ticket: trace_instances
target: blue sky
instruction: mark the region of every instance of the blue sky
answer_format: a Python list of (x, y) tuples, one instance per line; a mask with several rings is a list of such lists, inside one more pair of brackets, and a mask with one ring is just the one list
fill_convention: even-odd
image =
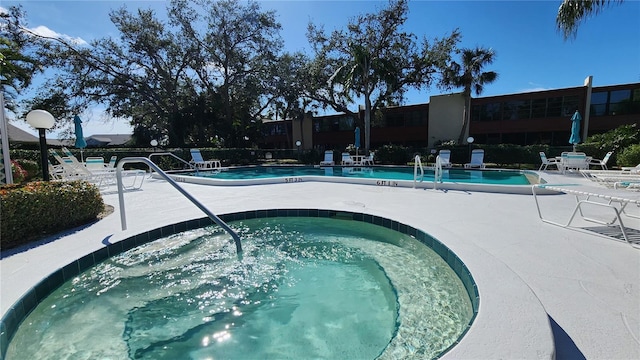
[[(486, 69), (499, 73), (497, 81), (487, 86), (481, 96), (485, 96), (581, 86), (587, 76), (592, 75), (595, 86), (640, 82), (640, 1), (634, 0), (612, 5), (580, 25), (576, 39), (565, 41), (555, 26), (555, 17), (561, 0), (529, 1), (413, 1), (409, 2), (409, 15), (404, 30), (429, 39), (446, 36), (458, 27), (462, 35), (461, 47), (491, 47), (496, 53), (496, 61)], [(109, 11), (125, 4), (130, 11), (140, 7), (155, 9), (158, 15), (164, 15), (167, 2), (158, 0), (146, 1), (58, 1), (54, 0), (38, 1), (32, 0), (14, 1), (2, 0), (1, 7), (21, 4), (27, 13), (28, 26), (87, 41), (118, 34), (108, 18)], [(345, 26), (349, 20), (359, 14), (376, 12), (387, 5), (387, 1), (365, 1), (264, 0), (259, 2), (264, 10), (275, 10), (277, 18), (283, 27), (281, 33), (288, 51), (307, 51), (306, 28), (308, 23), (323, 24), (327, 31)], [(84, 117), (84, 135), (131, 132), (125, 120), (106, 122), (97, 110)], [(410, 92), (405, 104), (425, 103), (429, 101), (429, 96), (441, 94), (441, 89), (433, 88)], [(12, 123), (35, 134), (26, 124), (16, 121)]]

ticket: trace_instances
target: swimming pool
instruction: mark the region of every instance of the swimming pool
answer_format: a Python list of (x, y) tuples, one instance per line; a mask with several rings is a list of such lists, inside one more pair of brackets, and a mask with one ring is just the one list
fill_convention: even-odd
[[(235, 214), (224, 220), (257, 216), (253, 221), (244, 220), (234, 225), (246, 240), (244, 260), (236, 261), (227, 236), (216, 230), (198, 228), (148, 244), (102, 262), (88, 271), (69, 277), (71, 281), (55, 291), (60, 297), (55, 301), (48, 296), (32, 314), (45, 314), (45, 322), (40, 322), (27, 318), (12, 340), (6, 357), (36, 352), (28, 357), (58, 355), (68, 350), (94, 358), (109, 357), (108, 350), (118, 348), (131, 358), (174, 358), (177, 353), (203, 358), (217, 354), (212, 350), (224, 351), (224, 358), (246, 358), (248, 353), (234, 353), (245, 347), (268, 355), (259, 358), (286, 358), (281, 351), (293, 351), (293, 358), (353, 358), (375, 358), (383, 351), (382, 358), (433, 357), (448, 349), (467, 329), (477, 310), (477, 291), (465, 266), (437, 240), (402, 224), (369, 215), (328, 211), (300, 210), (273, 211), (263, 210), (249, 214)], [(80, 292), (87, 292), (95, 301), (86, 301), (86, 308), (72, 311), (65, 303), (83, 302)], [(57, 341), (46, 328), (56, 321), (62, 321), (62, 330)], [(85, 341), (99, 345), (99, 353), (83, 353), (79, 344)], [(142, 294), (120, 288), (124, 282), (137, 282)], [(79, 331), (73, 321), (97, 327), (93, 330)], [(290, 348), (292, 340), (303, 345), (304, 352)], [(347, 293), (336, 297), (332, 286), (337, 285)], [(162, 281), (161, 289), (150, 289), (149, 284)], [(192, 254), (202, 252), (206, 255), (200, 260), (193, 259)], [(162, 334), (161, 330), (170, 326), (176, 333)], [(197, 349), (184, 350), (190, 339)], [(175, 297), (178, 304), (169, 305), (165, 299)], [(199, 274), (195, 279), (187, 280), (183, 274)], [(336, 262), (347, 264), (345, 270), (334, 267)], [(38, 348), (43, 341), (52, 353)], [(290, 215), (284, 218), (272, 218), (268, 215)], [(26, 349), (19, 350), (15, 345), (22, 342)], [(131, 242), (120, 244), (120, 252)], [(82, 338), (79, 343), (73, 341), (78, 335)], [(284, 303), (273, 302), (278, 298), (284, 299)]]
[(444, 169), (442, 176), (443, 182), (434, 184), (434, 170), (425, 169), (423, 180), (414, 182), (414, 167), (399, 166), (353, 167), (283, 166), (252, 166), (210, 171), (189, 172), (170, 175), (177, 182), (224, 186), (251, 185), (281, 183), (292, 183), (308, 181), (333, 182), (398, 187), (436, 188), (446, 190), (461, 190), (511, 193), (532, 194), (531, 185), (544, 182), (535, 172), (527, 171), (490, 169), (492, 170)]

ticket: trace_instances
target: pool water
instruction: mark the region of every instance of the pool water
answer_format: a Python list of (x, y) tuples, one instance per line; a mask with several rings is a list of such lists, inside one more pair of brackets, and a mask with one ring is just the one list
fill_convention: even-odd
[(229, 236), (215, 226), (184, 232), (140, 246), (100, 263), (57, 289), (28, 315), (17, 330), (7, 350), (6, 359), (50, 359), (54, 358), (95, 359), (310, 359), (422, 359), (436, 357), (453, 344), (466, 329), (473, 314), (471, 303), (463, 284), (450, 267), (432, 250), (408, 235), (368, 223), (338, 219), (285, 217), (245, 220), (229, 224), (242, 236), (244, 252), (239, 260)]
[[(208, 178), (224, 180), (240, 180), (274, 178), (295, 178), (305, 176), (327, 176), (372, 179), (414, 181), (414, 167), (330, 167), (274, 166), (259, 166), (257, 167), (233, 168), (222, 171), (204, 171), (189, 174)], [(526, 175), (520, 171), (496, 170), (443, 169), (443, 182), (449, 182), (495, 184), (508, 185), (531, 185)], [(434, 179), (434, 170), (425, 169), (423, 181), (432, 183)]]

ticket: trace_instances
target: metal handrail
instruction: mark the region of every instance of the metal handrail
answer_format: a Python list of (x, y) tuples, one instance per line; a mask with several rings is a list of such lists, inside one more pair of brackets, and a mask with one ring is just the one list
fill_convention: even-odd
[(119, 201), (122, 231), (127, 229), (124, 202), (124, 198), (122, 177), (123, 165), (129, 163), (145, 163), (154, 171), (186, 197), (209, 217), (213, 221), (220, 226), (231, 235), (235, 242), (237, 254), (241, 255), (242, 251), (241, 241), (239, 235), (217, 216), (207, 209), (207, 208), (180, 186), (154, 163), (150, 159), (143, 157), (126, 157), (119, 161), (116, 168), (116, 173)]
[(436, 158), (434, 170), (434, 189), (437, 189), (437, 184), (438, 182), (442, 183), (442, 161), (440, 156), (439, 154)]
[(170, 152), (165, 152), (157, 153), (153, 153), (149, 155), (149, 160), (151, 160), (152, 156), (170, 156), (189, 166), (189, 168), (193, 169), (198, 170), (197, 166), (185, 160)]
[(421, 173), (420, 176), (420, 180), (418, 181), (422, 182), (424, 178), (424, 169), (422, 164), (421, 161), (420, 155), (415, 155), (414, 162), (414, 182), (413, 187), (415, 190), (418, 176), (417, 174), (418, 170), (419, 167)]

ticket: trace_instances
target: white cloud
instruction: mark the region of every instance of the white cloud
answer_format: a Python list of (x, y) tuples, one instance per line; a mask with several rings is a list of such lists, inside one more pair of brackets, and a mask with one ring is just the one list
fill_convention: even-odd
[(40, 36), (51, 38), (56, 38), (61, 39), (67, 41), (76, 45), (87, 45), (88, 43), (80, 37), (72, 37), (68, 35), (58, 33), (52, 30), (45, 26), (42, 25), (28, 30)]
[(523, 92), (523, 93), (527, 92), (531, 92), (544, 91), (551, 90), (551, 88), (547, 87), (545, 87), (541, 84), (531, 82), (528, 83), (529, 87), (528, 88), (524, 88), (517, 91), (519, 92)]

